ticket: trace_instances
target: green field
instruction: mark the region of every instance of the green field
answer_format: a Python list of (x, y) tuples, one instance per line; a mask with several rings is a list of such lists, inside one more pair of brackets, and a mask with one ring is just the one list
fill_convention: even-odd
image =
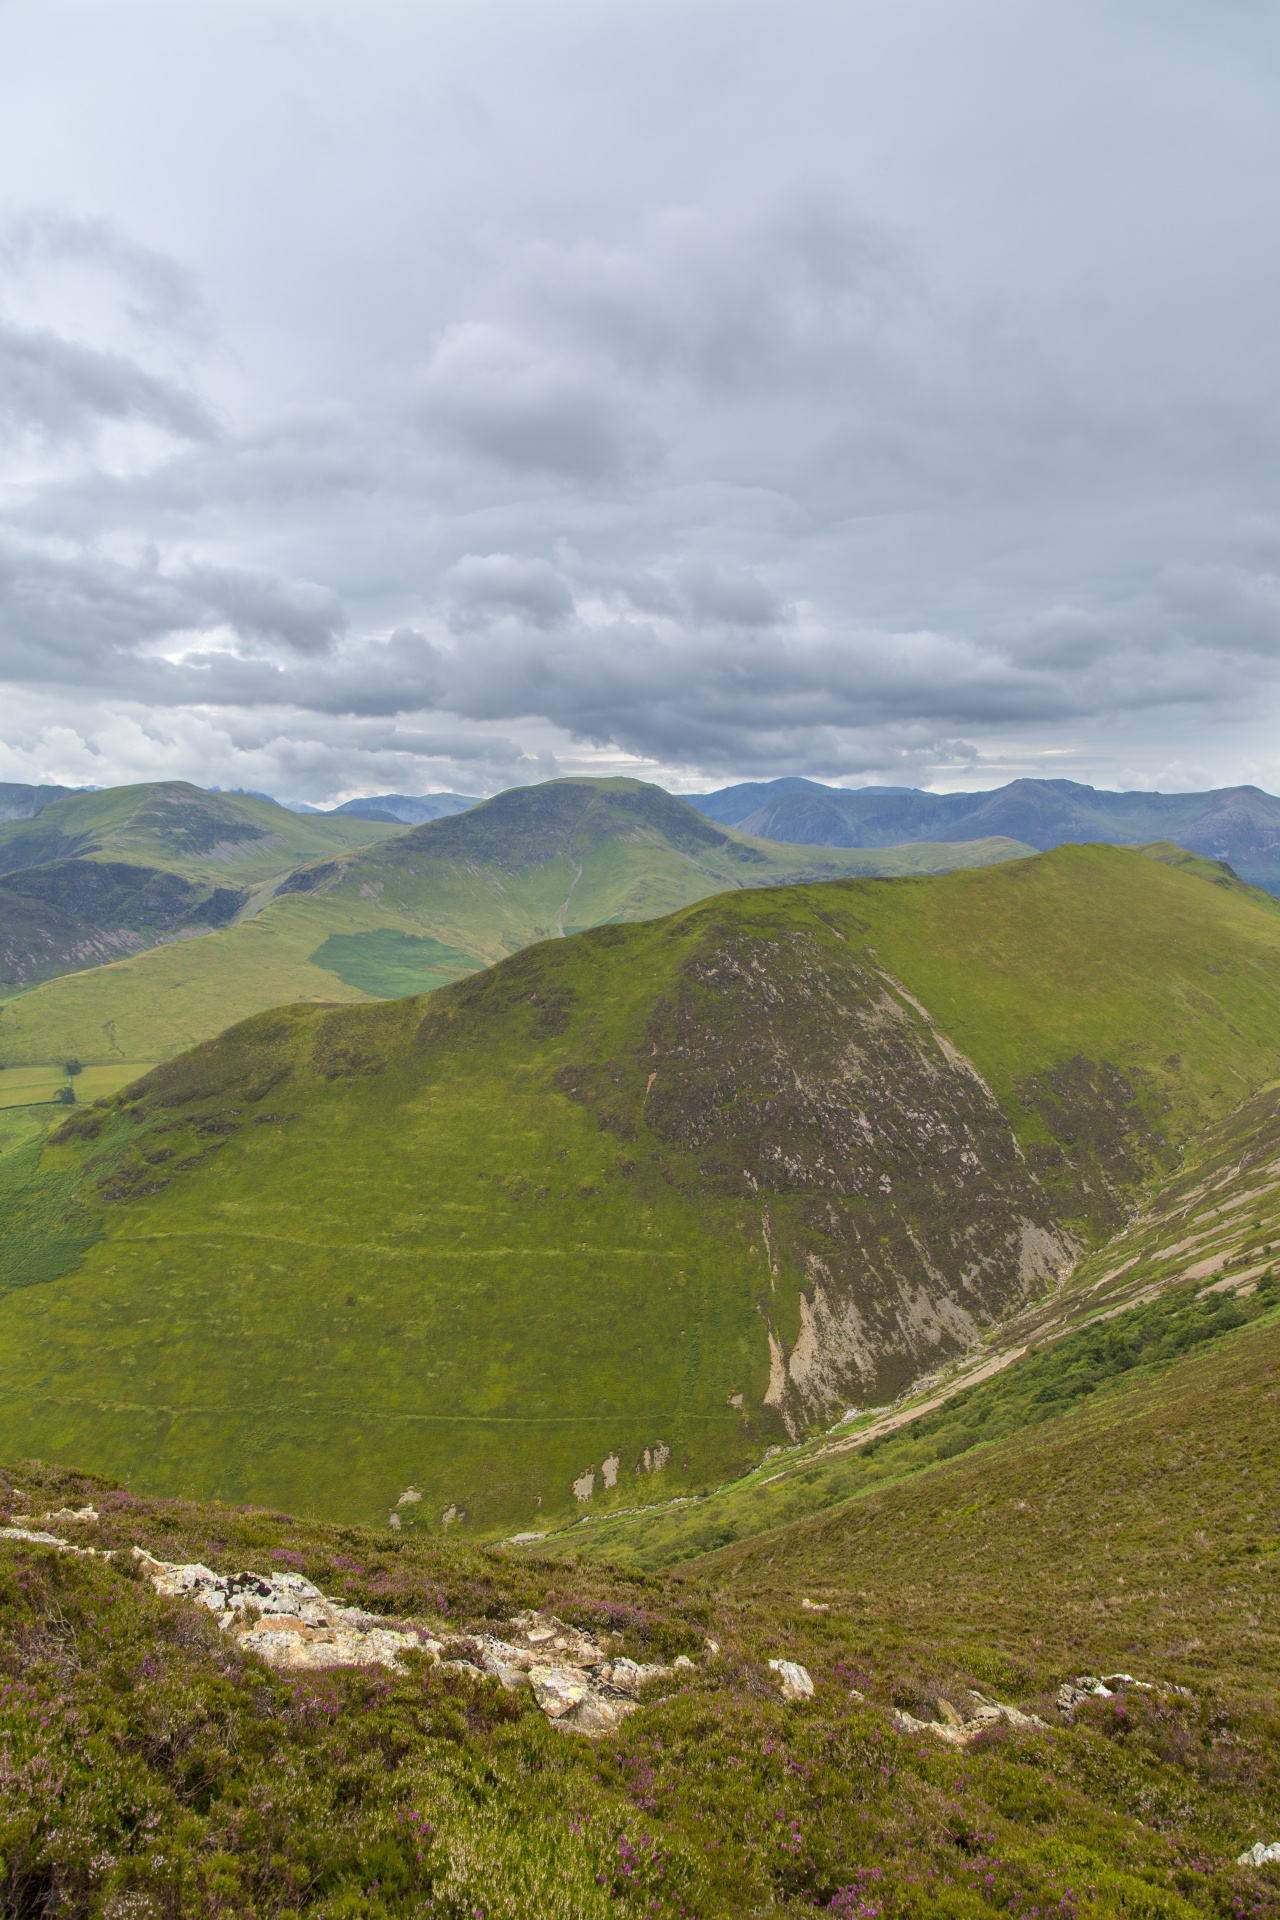
[[(393, 832), (376, 847), (328, 857), (283, 879), (280, 892), (254, 897), (262, 909), (225, 927), (44, 983), (0, 1003), (0, 1061), (16, 1066), (72, 1054), (87, 1062), (166, 1058), (255, 1013), (290, 1002), (350, 1002), (430, 990), (537, 941), (589, 925), (656, 917), (725, 889), (872, 873), (925, 873), (1006, 860), (1026, 851), (1011, 841), (867, 851), (777, 847), (721, 829), (661, 790), (632, 780), (555, 782), (511, 791), (461, 815)], [(349, 837), (374, 838), (373, 825), (349, 820), (343, 828)]]
[(5, 1069), (0, 1075), (0, 1109), (17, 1108), (38, 1104), (53, 1104), (69, 1087), (74, 1091), (78, 1102), (94, 1101), (113, 1094), (148, 1072), (155, 1062), (144, 1061), (86, 1067), (74, 1076), (69, 1076), (63, 1062)]
[(12, 1290), (0, 1301), (0, 1447), (109, 1470), (143, 1489), (256, 1500), (352, 1520), (383, 1516), (411, 1483), (425, 1494), (409, 1521), (432, 1528), (452, 1505), (476, 1533), (510, 1532), (705, 1490), (758, 1464), (765, 1449), (826, 1428), (848, 1405), (882, 1405), (1028, 1305), (1084, 1246), (1106, 1242), (1202, 1131), (1280, 1073), (1280, 917), (1270, 902), (1125, 850), (1094, 847), (921, 880), (852, 881), (722, 895), (669, 917), (550, 941), (423, 999), (265, 1014), (158, 1070), (129, 1099), (75, 1115), (53, 1145), (14, 1153)]
[[(247, 796), (209, 794), (183, 783), (162, 783), (69, 796), (52, 803), (34, 818), (0, 822), (0, 998), (21, 995), (60, 978), (83, 977), (112, 963), (166, 945), (179, 945), (259, 911), (297, 868), (399, 833), (395, 825), (349, 819), (306, 821), (272, 802)], [(99, 1024), (87, 1038), (73, 1020), (62, 1032), (56, 1019), (48, 1024), (44, 1048), (25, 1046), (0, 1060), (27, 1065), (73, 1052), (95, 1062), (157, 1056), (154, 1047), (119, 1048)]]

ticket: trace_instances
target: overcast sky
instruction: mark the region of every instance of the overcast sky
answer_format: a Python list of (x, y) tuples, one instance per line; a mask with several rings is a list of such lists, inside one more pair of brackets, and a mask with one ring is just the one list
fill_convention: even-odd
[(974, 789), (1027, 773), (1165, 789), (1280, 780), (1280, 14), (1273, 0), (75, 0), (0, 0), (0, 779), (98, 784), (176, 776), (323, 803), (376, 790), (484, 792), (561, 772), (632, 771), (684, 790), (780, 775)]

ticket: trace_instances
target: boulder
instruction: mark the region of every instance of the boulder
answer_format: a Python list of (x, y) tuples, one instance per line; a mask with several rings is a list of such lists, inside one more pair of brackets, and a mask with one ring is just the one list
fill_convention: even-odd
[(814, 1683), (806, 1668), (796, 1662), (770, 1659), (769, 1667), (778, 1674), (783, 1698), (793, 1703), (812, 1697), (814, 1693)]

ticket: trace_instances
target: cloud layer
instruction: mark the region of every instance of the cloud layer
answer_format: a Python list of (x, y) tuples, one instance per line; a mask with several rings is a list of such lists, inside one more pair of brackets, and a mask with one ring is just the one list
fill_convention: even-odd
[(0, 141), (33, 197), (0, 216), (0, 671), (8, 691), (0, 777), (107, 781), (168, 773), (322, 800), (386, 786), (478, 790), (576, 768), (635, 769), (686, 787), (784, 773), (970, 787), (1030, 770), (1125, 784), (1280, 783), (1274, 724), (1280, 666), (1280, 265), (1274, 257), (1277, 29), (1263, 9), (1193, 5), (815, 4), (586, 4), (326, 7), (215, 1), (165, 13), (124, 0), (53, 0), (5, 28)]

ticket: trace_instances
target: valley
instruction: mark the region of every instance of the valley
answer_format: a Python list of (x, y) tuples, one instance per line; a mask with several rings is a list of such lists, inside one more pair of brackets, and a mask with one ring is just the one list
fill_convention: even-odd
[[(1280, 1792), (1275, 1736), (1279, 1315), (1274, 1310), (1140, 1382), (815, 1517), (663, 1573), (531, 1560), (520, 1549), (328, 1524), (265, 1509), (146, 1497), (84, 1474), (23, 1461), (0, 1472), (0, 1727), (8, 1762), (0, 1781), (5, 1896), (18, 1913), (54, 1896), (66, 1912), (280, 1913), (541, 1920), (743, 1920), (761, 1914), (998, 1917), (1273, 1915), (1277, 1870), (1262, 1864)], [(147, 1567), (176, 1561), (263, 1594), (281, 1577), (335, 1596), (399, 1650), (377, 1666), (335, 1666), (336, 1646), (313, 1645), (316, 1667), (282, 1665), (264, 1649), (297, 1640), (299, 1622), (265, 1617), (238, 1641), (191, 1594), (155, 1592)], [(638, 1675), (615, 1732), (585, 1736), (563, 1704), (572, 1670), (501, 1666), (534, 1638)]]
[(857, 1407), (884, 1405), (1059, 1287), (1083, 1255), (1109, 1241), (1211, 1126), (1280, 1075), (1280, 916), (1269, 898), (1137, 852), (1095, 846), (917, 880), (851, 880), (721, 894), (672, 914), (544, 942), (430, 995), (342, 1009), (297, 1006), (254, 1017), (3, 1159), (12, 1223), (0, 1307), (0, 1443), (121, 1476), (140, 1489), (265, 1502), (336, 1518), (496, 1534), (546, 1530), (574, 1516), (704, 1493)]

